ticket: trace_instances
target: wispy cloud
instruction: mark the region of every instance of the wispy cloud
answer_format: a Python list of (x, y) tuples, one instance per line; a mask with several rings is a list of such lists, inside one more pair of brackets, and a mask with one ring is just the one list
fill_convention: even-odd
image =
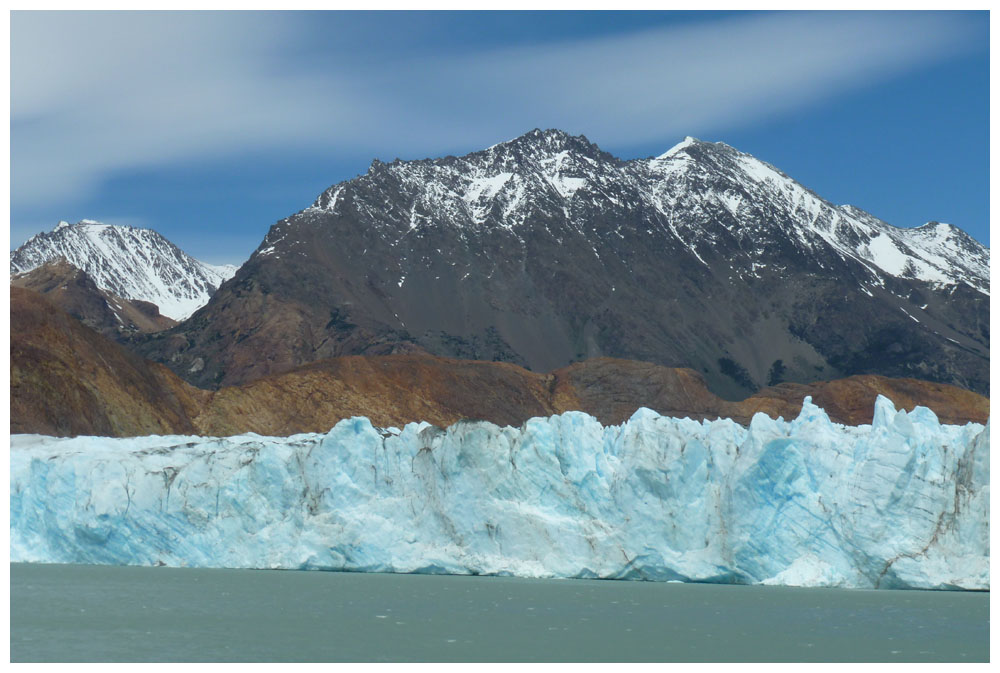
[(358, 111), (327, 91), (338, 88), (337, 72), (321, 79), (276, 67), (280, 46), (296, 39), (292, 20), (265, 21), (263, 16), (250, 14), (15, 13), (12, 18), (12, 196), (30, 201), (89, 190), (115, 171), (274, 145), (303, 142), (329, 125), (350, 128)]
[(11, 25), (12, 196), (16, 205), (30, 206), (48, 199), (84, 196), (112, 176), (128, 170), (276, 148), (414, 156), (485, 146), (537, 126), (561, 127), (607, 145), (627, 145), (694, 134), (716, 133), (772, 117), (880, 80), (963, 49), (974, 29), (964, 15), (909, 13), (789, 13), (750, 15), (600, 38), (436, 55), (431, 44), (423, 51), (374, 60), (336, 50), (337, 33), (320, 38), (304, 26), (314, 15), (258, 13), (13, 13)]

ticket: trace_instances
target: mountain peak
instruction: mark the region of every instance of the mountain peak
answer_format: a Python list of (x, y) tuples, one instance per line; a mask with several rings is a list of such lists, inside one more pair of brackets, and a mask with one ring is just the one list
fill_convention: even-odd
[(933, 220), (915, 228), (920, 230), (937, 231), (950, 232), (954, 230), (960, 231), (962, 230), (952, 224)]
[(491, 146), (487, 151), (507, 150), (516, 153), (541, 154), (552, 154), (564, 151), (571, 151), (595, 158), (599, 155), (607, 154), (583, 135), (574, 136), (560, 129), (540, 129), (536, 128), (511, 140)]
[(770, 171), (784, 176), (780, 170), (753, 156), (737, 149), (723, 142), (704, 141), (692, 136), (686, 136), (683, 140), (672, 147), (662, 154), (655, 156), (653, 160), (669, 163), (674, 157), (693, 165), (703, 165), (710, 166), (712, 171), (716, 171), (720, 165), (725, 164), (736, 167), (744, 173), (755, 174), (758, 178)]
[(662, 159), (669, 158), (690, 147), (701, 143), (701, 141), (691, 136), (687, 136), (681, 141), (662, 154), (655, 158)]
[(191, 257), (154, 230), (114, 225), (86, 219), (74, 224), (62, 221), (50, 232), (34, 236), (10, 254), (10, 274), (14, 275), (31, 271), (59, 257), (89, 275), (99, 288), (124, 299), (147, 301), (157, 305), (162, 314), (174, 319), (183, 319), (206, 303), (217, 287), (236, 272), (234, 268), (211, 266)]
[(525, 140), (547, 142), (563, 142), (574, 137), (560, 129), (551, 128), (545, 129), (536, 128), (515, 139), (515, 141), (520, 140)]
[[(79, 228), (87, 226), (100, 226), (105, 227), (118, 225), (112, 225), (96, 220), (84, 218), (75, 223), (71, 223), (64, 220), (59, 221), (50, 233), (56, 233), (63, 230)], [(117, 228), (132, 228), (128, 227), (120, 226)]]
[(914, 228), (910, 231), (914, 234), (930, 239), (937, 239), (941, 241), (950, 240), (960, 241), (964, 247), (968, 247), (970, 251), (980, 249), (978, 248), (988, 249), (966, 232), (953, 224), (936, 221), (930, 221), (925, 224)]

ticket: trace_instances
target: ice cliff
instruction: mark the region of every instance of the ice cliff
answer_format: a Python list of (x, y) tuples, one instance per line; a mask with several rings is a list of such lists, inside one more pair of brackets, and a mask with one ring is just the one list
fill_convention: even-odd
[(839, 426), (808, 398), (799, 417), (789, 422), (756, 415), (747, 429), (729, 420), (706, 422), (669, 418), (641, 408), (624, 425), (606, 427), (582, 412), (529, 420), (520, 428), (500, 428), (486, 422), (461, 422), (443, 430), (424, 423), (379, 431), (365, 417), (341, 421), (328, 433), (277, 438), (248, 435), (224, 438), (173, 437), (59, 439), (34, 435), (12, 436), (10, 481), (11, 561), (492, 574), (534, 577), (589, 577), (883, 588), (989, 588), (989, 425), (942, 426), (930, 410), (896, 411), (889, 399), (878, 398), (873, 426)]

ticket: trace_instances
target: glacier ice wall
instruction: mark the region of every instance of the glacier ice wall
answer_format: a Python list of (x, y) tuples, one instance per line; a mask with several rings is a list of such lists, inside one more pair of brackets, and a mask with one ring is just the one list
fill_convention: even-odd
[(873, 426), (839, 426), (807, 398), (799, 418), (788, 422), (757, 414), (747, 429), (729, 420), (702, 422), (664, 417), (642, 408), (621, 426), (606, 427), (582, 412), (529, 420), (520, 429), (463, 421), (443, 430), (424, 423), (378, 431), (365, 417), (341, 421), (328, 433), (276, 438), (250, 434), (227, 438), (171, 437), (59, 439), (34, 435), (12, 436), (10, 496), (11, 561), (497, 574), (533, 577), (590, 577), (856, 587), (985, 589), (989, 587), (989, 425), (942, 426), (930, 410), (896, 411), (889, 399), (878, 398)]

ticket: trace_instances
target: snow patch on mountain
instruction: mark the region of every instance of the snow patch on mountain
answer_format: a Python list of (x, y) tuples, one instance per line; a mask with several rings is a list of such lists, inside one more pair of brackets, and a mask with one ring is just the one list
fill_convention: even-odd
[(465, 193), (462, 198), (472, 213), (474, 220), (478, 223), (484, 222), (487, 217), (494, 198), (514, 176), (512, 172), (502, 172), (492, 176), (478, 176), (471, 179)]
[(157, 305), (161, 314), (176, 320), (182, 320), (204, 305), (219, 286), (235, 274), (237, 267), (230, 265), (210, 265), (188, 255), (154, 230), (113, 225), (85, 219), (76, 224), (61, 222), (50, 232), (37, 234), (11, 253), (11, 275), (25, 273), (57, 258), (62, 258), (88, 274), (99, 288), (126, 299), (148, 301)]
[(583, 177), (574, 177), (566, 175), (567, 169), (566, 165), (570, 159), (569, 151), (563, 150), (550, 157), (546, 157), (539, 162), (543, 169), (545, 178), (559, 194), (562, 198), (567, 199), (571, 198), (575, 192), (587, 184), (587, 179)]

